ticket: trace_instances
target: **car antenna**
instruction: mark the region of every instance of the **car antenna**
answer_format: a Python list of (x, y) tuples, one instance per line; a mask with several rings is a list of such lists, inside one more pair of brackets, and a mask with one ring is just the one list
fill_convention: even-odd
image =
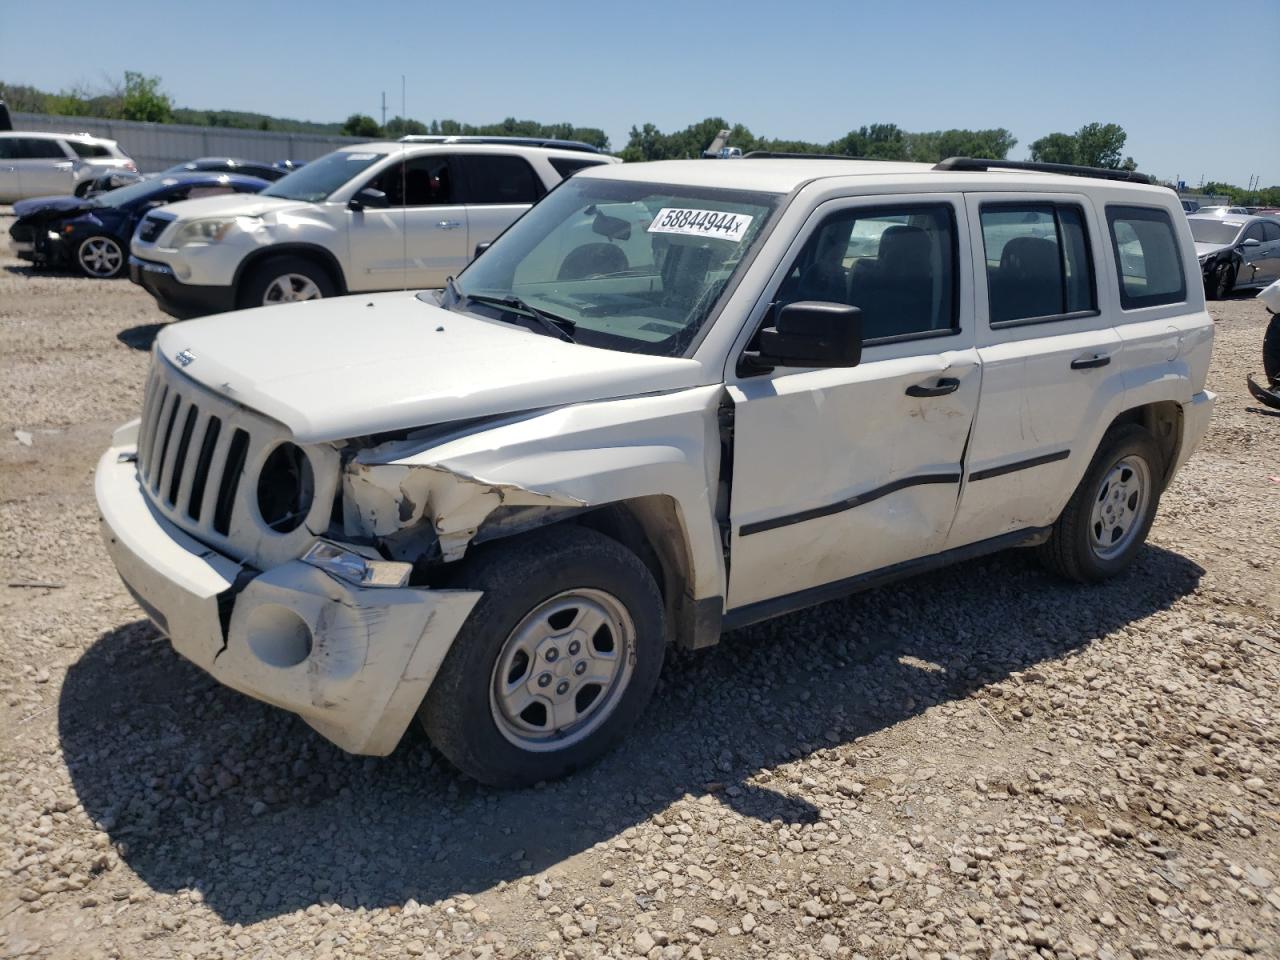
[[(401, 149), (402, 154), (400, 167), (402, 183), (401, 188), (402, 242), (402, 290), (407, 292), (408, 284), (408, 247), (407, 224), (407, 162), (406, 157), (407, 147), (402, 140)], [(405, 75), (401, 75), (402, 96), (401, 116), (401, 124), (405, 124), (406, 116)]]

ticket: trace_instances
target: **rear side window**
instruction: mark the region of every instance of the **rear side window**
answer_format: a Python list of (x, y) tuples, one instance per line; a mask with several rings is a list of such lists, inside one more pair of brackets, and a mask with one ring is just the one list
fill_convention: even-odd
[(460, 162), (465, 172), (467, 187), (465, 202), (469, 204), (533, 204), (545, 193), (541, 182), (524, 158), (515, 156), (471, 154), (461, 157)]
[(1268, 242), (1280, 240), (1280, 224), (1267, 222), (1262, 225), (1264, 233), (1264, 239)]
[(103, 158), (111, 156), (110, 152), (105, 146), (70, 140), (66, 142), (77, 155), (82, 158)]
[(433, 154), (394, 164), (383, 171), (366, 186), (382, 191), (387, 195), (388, 205), (392, 207), (416, 207), (455, 204), (459, 202), (453, 176), (453, 168), (448, 156)]
[(1186, 286), (1179, 247), (1169, 214), (1161, 209), (1107, 205), (1106, 212), (1120, 285), (1121, 305), (1127, 310), (1180, 302), (1186, 300)]
[(861, 308), (864, 342), (878, 342), (958, 331), (957, 248), (954, 214), (949, 204), (843, 210), (828, 217), (814, 232), (792, 266), (777, 295), (776, 307), (803, 300), (836, 302)]
[(1094, 273), (1083, 214), (1079, 206), (1064, 204), (1022, 204), (1018, 205), (983, 205), (980, 213), (989, 297), (989, 322), (994, 327), (1032, 320), (1047, 320), (1096, 311)]
[(551, 157), (550, 162), (552, 166), (562, 178), (566, 179), (578, 171), (587, 167), (601, 165), (601, 161), (585, 159)]

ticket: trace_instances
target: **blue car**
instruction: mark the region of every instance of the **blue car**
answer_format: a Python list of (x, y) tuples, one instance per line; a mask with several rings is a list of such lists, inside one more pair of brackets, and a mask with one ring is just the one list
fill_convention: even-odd
[(16, 221), (10, 229), (11, 247), (16, 256), (39, 266), (74, 268), (89, 277), (112, 278), (121, 275), (127, 268), (129, 243), (136, 225), (147, 212), (159, 206), (188, 199), (234, 193), (256, 193), (270, 184), (267, 180), (239, 174), (193, 172), (162, 176), (88, 198), (69, 196), (42, 197), (20, 201), (12, 206)]

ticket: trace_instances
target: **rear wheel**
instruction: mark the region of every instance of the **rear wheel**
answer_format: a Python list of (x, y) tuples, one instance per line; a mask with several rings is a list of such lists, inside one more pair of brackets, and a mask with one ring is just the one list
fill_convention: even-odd
[(1164, 471), (1164, 460), (1153, 437), (1144, 427), (1128, 423), (1109, 430), (1080, 483), (1052, 529), (1050, 539), (1039, 549), (1044, 564), (1064, 577), (1081, 582), (1095, 582), (1114, 576), (1129, 566), (1146, 539), (1157, 510)]
[(465, 563), (453, 585), (483, 590), (483, 595), (450, 650), (418, 715), (430, 739), (455, 766), (479, 781), (496, 786), (520, 786), (560, 777), (597, 759), (630, 728), (652, 695), (664, 658), (665, 630), (662, 599), (652, 576), (642, 561), (619, 543), (595, 531), (565, 525), (479, 549)]
[(77, 247), (76, 260), (79, 270), (86, 276), (105, 279), (114, 278), (121, 274), (126, 264), (126, 259), (120, 243), (112, 237), (99, 235), (87, 238)]
[(1208, 294), (1209, 298), (1215, 300), (1223, 300), (1230, 296), (1235, 284), (1237, 269), (1233, 263), (1223, 261), (1212, 273), (1209, 285)]
[(334, 296), (336, 292), (334, 285), (327, 272), (313, 261), (298, 256), (278, 256), (267, 259), (253, 268), (241, 289), (237, 304), (242, 308), (273, 305), (319, 299)]

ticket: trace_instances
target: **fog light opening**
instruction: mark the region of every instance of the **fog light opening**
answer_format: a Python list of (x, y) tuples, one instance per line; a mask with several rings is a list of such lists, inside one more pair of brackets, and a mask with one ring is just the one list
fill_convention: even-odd
[(308, 658), (312, 649), (312, 633), (306, 622), (289, 608), (273, 604), (265, 604), (254, 609), (248, 618), (246, 631), (249, 647), (258, 659), (272, 667), (285, 668), (296, 666)]

